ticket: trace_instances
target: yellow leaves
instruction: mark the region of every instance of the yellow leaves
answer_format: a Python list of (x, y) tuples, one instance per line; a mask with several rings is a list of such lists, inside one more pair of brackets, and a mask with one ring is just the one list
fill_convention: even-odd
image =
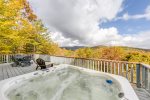
[(4, 22), (0, 22), (0, 26), (3, 27), (7, 27), (12, 28), (10, 27), (14, 26), (15, 22), (11, 20), (7, 20)]
[[(13, 53), (22, 52), (24, 53), (33, 52), (33, 45), (34, 47), (34, 53), (36, 52), (48, 54), (56, 54), (60, 50), (57, 44), (53, 43), (47, 36), (47, 34), (41, 34), (46, 32), (46, 28), (43, 26), (42, 22), (37, 20), (36, 17), (33, 12), (26, 0), (7, 0), (9, 1), (4, 0), (0, 0), (0, 45), (0, 53), (4, 53), (4, 51), (6, 51), (5, 53), (11, 52)], [(26, 47), (27, 46), (29, 47)]]
[(102, 58), (104, 59), (117, 60), (122, 60), (122, 59), (124, 55), (124, 50), (122, 48), (118, 47), (105, 47), (107, 48), (103, 48), (102, 51)]
[(85, 58), (93, 58), (94, 54), (95, 51), (91, 48), (81, 48), (75, 51), (76, 57)]
[(140, 62), (150, 64), (150, 52), (146, 52), (141, 50), (132, 50), (128, 51), (126, 55), (125, 60), (132, 62)]
[(8, 17), (11, 18), (17, 16), (18, 12), (19, 14), (18, 10), (21, 9), (21, 6), (19, 1), (21, 0), (10, 0), (6, 2), (4, 1), (6, 0), (2, 0), (3, 2), (2, 3), (2, 7), (1, 5), (2, 9), (1, 11), (3, 11), (3, 16), (7, 17), (8, 19)]

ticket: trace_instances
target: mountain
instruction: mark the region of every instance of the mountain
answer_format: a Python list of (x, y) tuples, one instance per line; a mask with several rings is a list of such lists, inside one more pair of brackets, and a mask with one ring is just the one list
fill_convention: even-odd
[(99, 45), (97, 46), (91, 46), (93, 47), (87, 46), (70, 46), (60, 47), (68, 50), (76, 50), (82, 48), (91, 48), (95, 49), (98, 48), (105, 47), (107, 46)]
[(85, 46), (68, 46), (64, 47), (60, 47), (68, 50), (76, 50), (80, 48), (88, 48)]
[[(72, 51), (82, 48), (91, 48), (96, 49), (97, 48), (108, 47), (103, 45), (100, 45), (91, 47), (85, 46), (70, 46), (60, 47), (68, 50), (74, 50)], [(137, 50), (141, 50), (145, 51), (150, 52), (150, 49), (137, 48), (133, 47), (121, 46), (117, 46), (123, 48), (127, 50), (133, 49)]]
[(146, 49), (133, 47), (121, 46), (118, 47), (122, 47), (122, 48), (130, 50), (131, 49), (138, 50), (142, 50), (148, 52), (150, 52), (150, 49)]
[[(115, 47), (120, 47), (126, 50), (134, 50), (132, 49), (137, 50), (141, 50), (145, 51), (150, 52), (150, 49), (146, 49), (133, 47), (123, 46), (117, 46)], [(95, 46), (91, 48), (98, 48), (107, 47), (109, 46), (98, 45), (100, 46)]]

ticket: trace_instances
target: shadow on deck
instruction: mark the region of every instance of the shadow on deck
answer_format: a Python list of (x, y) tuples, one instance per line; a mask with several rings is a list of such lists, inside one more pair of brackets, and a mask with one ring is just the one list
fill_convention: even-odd
[[(13, 67), (9, 64), (0, 64), (0, 81), (8, 78), (14, 77), (20, 75), (21, 75), (35, 71), (36, 67), (36, 64), (32, 64), (31, 66), (25, 67)], [(136, 88), (134, 85), (133, 87), (140, 100), (150, 100), (150, 94), (143, 89), (141, 88)]]

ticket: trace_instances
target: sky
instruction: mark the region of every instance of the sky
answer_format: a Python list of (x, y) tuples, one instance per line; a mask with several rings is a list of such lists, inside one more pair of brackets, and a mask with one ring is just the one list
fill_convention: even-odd
[(150, 49), (150, 0), (28, 0), (34, 12), (42, 21), (47, 28), (53, 41), (57, 43), (61, 46), (95, 46), (99, 45), (116, 46), (125, 46), (141, 48)]

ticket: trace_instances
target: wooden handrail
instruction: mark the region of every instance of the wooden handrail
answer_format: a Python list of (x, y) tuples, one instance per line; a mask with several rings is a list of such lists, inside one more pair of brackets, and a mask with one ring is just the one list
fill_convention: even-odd
[(141, 65), (149, 69), (150, 69), (150, 65), (142, 63), (140, 63)]
[(120, 62), (124, 63), (128, 63), (129, 65), (129, 63), (134, 64), (139, 63), (141, 62), (132, 62), (124, 61), (114, 60), (102, 59), (91, 58), (87, 58), (75, 57), (62, 56), (59, 56), (55, 55), (57, 56), (53, 55), (51, 56), (58, 57), (70, 58), (79, 59), (90, 60), (94, 60), (101, 61), (102, 60), (103, 61), (114, 62), (118, 62), (122, 63)]

